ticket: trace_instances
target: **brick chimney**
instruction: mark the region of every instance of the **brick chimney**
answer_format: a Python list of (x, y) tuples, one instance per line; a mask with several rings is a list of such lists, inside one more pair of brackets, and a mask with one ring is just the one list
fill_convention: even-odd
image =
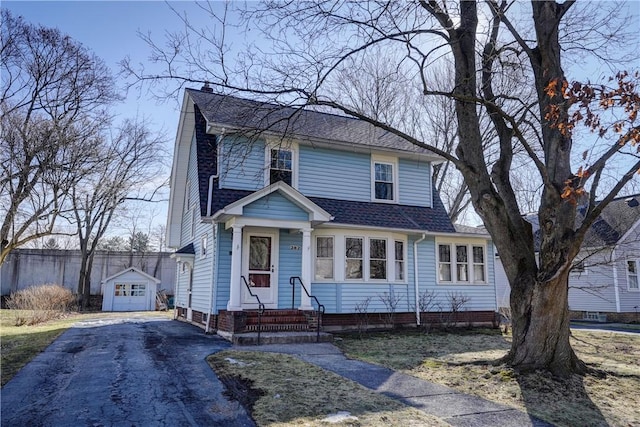
[(200, 90), (204, 92), (211, 93), (213, 93), (213, 89), (209, 86), (209, 82), (206, 82), (205, 80), (205, 82), (201, 89)]

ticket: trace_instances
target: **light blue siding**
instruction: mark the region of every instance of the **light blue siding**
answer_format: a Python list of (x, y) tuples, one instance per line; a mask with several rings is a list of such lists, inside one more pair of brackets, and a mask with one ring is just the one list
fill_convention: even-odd
[(268, 219), (299, 220), (309, 221), (309, 214), (276, 191), (248, 205), (243, 208), (243, 215), (248, 217)]
[[(214, 255), (213, 249), (215, 246), (213, 228), (211, 224), (198, 221), (196, 228), (194, 243), (195, 252), (192, 293), (192, 308), (203, 313), (208, 311), (212, 296)], [(207, 253), (205, 257), (202, 257), (202, 237), (207, 234)]]
[(214, 304), (216, 312), (220, 310), (226, 310), (230, 295), (231, 258), (232, 242), (232, 234), (231, 230), (224, 230), (224, 227), (220, 224), (218, 224), (219, 229), (218, 250), (218, 263), (216, 285), (216, 299)]
[(308, 146), (299, 146), (299, 170), (298, 187), (301, 193), (309, 197), (320, 197), (358, 201), (371, 201), (371, 163), (370, 156), (366, 154), (331, 150), (322, 148), (315, 148)]
[(406, 159), (399, 159), (399, 203), (405, 205), (432, 207), (432, 202), (431, 168), (428, 162)]
[(198, 182), (196, 144), (194, 135), (191, 143), (188, 163), (187, 180), (188, 187), (184, 190), (189, 194), (191, 203), (190, 206), (186, 206), (187, 199), (186, 194), (180, 202), (183, 205), (181, 227), (181, 241), (180, 246), (183, 246), (191, 242), (193, 237), (192, 234), (193, 209), (199, 209), (199, 195)]
[(435, 296), (434, 303), (434, 308), (429, 311), (450, 311), (450, 300), (452, 295), (461, 295), (467, 297), (468, 301), (463, 308), (464, 311), (494, 311), (496, 307), (494, 280), (493, 259), (493, 247), (490, 243), (487, 248), (487, 261), (488, 279), (486, 284), (438, 284), (436, 279), (435, 241), (431, 236), (418, 245), (419, 263), (419, 293), (430, 292)]
[[(281, 230), (279, 236), (279, 259), (278, 282), (278, 307), (283, 308), (292, 308), (292, 288), (289, 282), (290, 276), (301, 276), (302, 244), (302, 235), (298, 233), (289, 233), (288, 230)], [(296, 284), (294, 308), (300, 307), (300, 286)], [(308, 287), (310, 284), (304, 284)]]
[(234, 137), (225, 137), (222, 142), (221, 148), (220, 173), (219, 182), (220, 188), (247, 190), (257, 190), (264, 187), (265, 157), (265, 143), (261, 140), (250, 140), (246, 138)]

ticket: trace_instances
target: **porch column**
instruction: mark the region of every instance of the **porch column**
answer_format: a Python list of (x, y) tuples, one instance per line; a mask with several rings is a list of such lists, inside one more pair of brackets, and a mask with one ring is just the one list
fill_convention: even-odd
[[(312, 260), (311, 253), (311, 236), (312, 228), (306, 228), (301, 230), (302, 232), (302, 255), (301, 278), (309, 293), (311, 293), (311, 264)], [(302, 288), (300, 291), (301, 299), (300, 310), (313, 310), (310, 298)]]
[(242, 225), (232, 225), (232, 254), (231, 261), (230, 284), (230, 297), (227, 306), (227, 311), (242, 311), (241, 300), (241, 265), (242, 243)]

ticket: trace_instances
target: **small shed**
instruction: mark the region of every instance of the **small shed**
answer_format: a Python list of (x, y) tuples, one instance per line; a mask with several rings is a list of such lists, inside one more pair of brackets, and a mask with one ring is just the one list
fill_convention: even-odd
[(155, 310), (156, 294), (160, 280), (153, 277), (134, 267), (130, 267), (105, 279), (101, 282), (103, 293), (102, 311), (151, 311)]

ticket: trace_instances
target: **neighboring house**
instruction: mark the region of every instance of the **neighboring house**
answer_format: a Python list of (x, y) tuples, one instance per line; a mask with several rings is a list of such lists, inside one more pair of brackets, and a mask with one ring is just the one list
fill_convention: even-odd
[[(581, 251), (575, 260), (569, 279), (569, 308), (572, 313), (572, 318), (605, 321), (640, 321), (640, 292), (638, 274), (640, 270), (640, 194), (614, 199), (606, 208), (587, 233)], [(498, 256), (496, 256), (496, 294), (498, 307), (508, 307), (510, 288)], [(538, 232), (537, 218), (533, 215), (526, 218), (533, 224), (535, 234)]]
[[(297, 313), (306, 313), (312, 324), (318, 301), (327, 309), (322, 322), (324, 329), (352, 327), (365, 315), (370, 324), (385, 322), (413, 324), (420, 322), (416, 301), (427, 292), (435, 312), (447, 312), (452, 297), (464, 296), (464, 316), (457, 320), (468, 322), (493, 322), (496, 308), (493, 276), (493, 246), (486, 236), (457, 234), (432, 183), (432, 163), (442, 159), (368, 123), (343, 116), (276, 106), (271, 104), (215, 94), (206, 88), (185, 91), (173, 162), (167, 234), (169, 246), (177, 249), (174, 256), (178, 263), (176, 302), (178, 316), (226, 336), (249, 330), (259, 299), (268, 311), (265, 315), (271, 323), (293, 321)], [(292, 330), (298, 327), (282, 325), (278, 330)]]

